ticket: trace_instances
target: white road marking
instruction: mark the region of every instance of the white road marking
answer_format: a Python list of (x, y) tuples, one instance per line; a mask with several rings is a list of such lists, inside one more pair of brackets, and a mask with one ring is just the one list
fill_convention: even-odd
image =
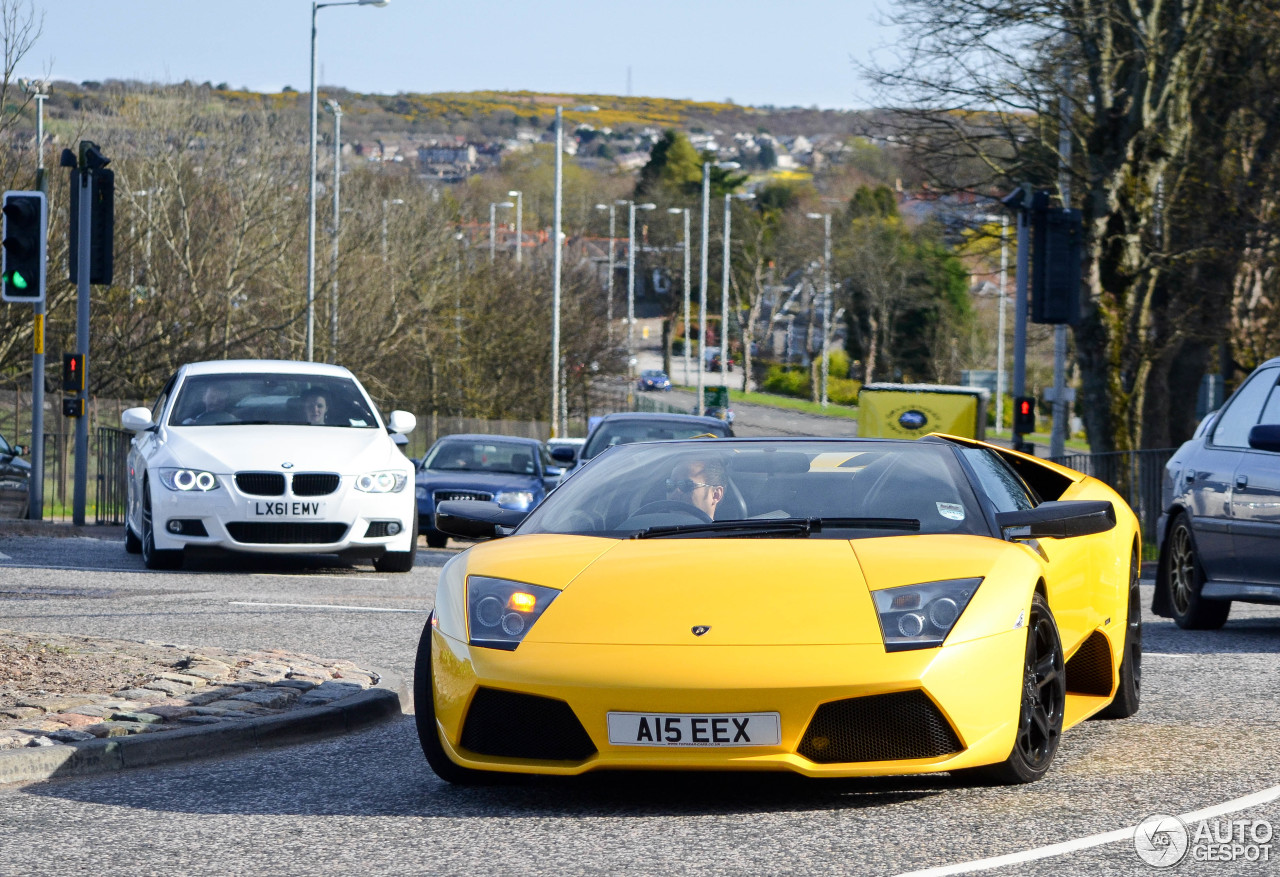
[(1174, 653), (1165, 653), (1144, 651), (1143, 656), (1144, 659), (1158, 658), (1187, 659), (1202, 659), (1208, 657), (1219, 656), (1214, 654)]
[[(1049, 858), (1122, 841), (1132, 841), (1137, 826), (1125, 828), (1021, 852), (972, 861), (965, 863), (907, 872), (897, 877), (940, 877), (977, 872)], [(1189, 826), (1225, 815), (1257, 807), (1280, 799), (1280, 786), (1273, 787), (1217, 805), (1182, 814), (1178, 817)]]
[(358, 576), (323, 574), (290, 573), (286, 574), (257, 573), (250, 574), (255, 577), (305, 578), (344, 579), (357, 579), (362, 582), (379, 581), (388, 581), (386, 578)]
[(229, 601), (228, 605), (312, 609), (347, 611), (396, 613), (429, 614), (430, 610), (419, 610), (326, 604), (301, 604), (239, 601)]

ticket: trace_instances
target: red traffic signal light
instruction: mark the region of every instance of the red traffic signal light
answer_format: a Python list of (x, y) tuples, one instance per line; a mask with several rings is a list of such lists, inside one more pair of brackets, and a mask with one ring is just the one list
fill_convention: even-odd
[(1033, 397), (1020, 396), (1015, 398), (1014, 406), (1013, 433), (1020, 435), (1026, 435), (1035, 431), (1035, 401)]
[(65, 393), (80, 393), (84, 388), (84, 355), (79, 353), (63, 353), (63, 370), (62, 387)]

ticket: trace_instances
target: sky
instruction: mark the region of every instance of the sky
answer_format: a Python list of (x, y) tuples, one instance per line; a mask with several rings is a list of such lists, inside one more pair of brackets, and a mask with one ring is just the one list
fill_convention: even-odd
[[(499, 2), (495, 0), (392, 0), (386, 7), (336, 6), (318, 12), (317, 75), (320, 84), (376, 93), (506, 90), (624, 95), (631, 95), (719, 101), (729, 98), (740, 104), (864, 109), (873, 102), (852, 61), (866, 59), (892, 42), (892, 28), (880, 25), (893, 0), (795, 0), (788, 4), (750, 0), (665, 0)], [(17, 76), (75, 81), (125, 79), (165, 83), (208, 82), (257, 91), (308, 90), (311, 3), (302, 0), (13, 0), (44, 14), (41, 36), (17, 66)]]

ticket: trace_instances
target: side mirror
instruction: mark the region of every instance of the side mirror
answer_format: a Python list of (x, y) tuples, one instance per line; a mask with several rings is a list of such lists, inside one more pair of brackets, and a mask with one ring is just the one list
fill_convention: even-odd
[(151, 411), (143, 406), (125, 410), (121, 416), (121, 425), (123, 429), (136, 433), (150, 429), (155, 426), (151, 419)]
[(412, 413), (401, 410), (393, 410), (388, 417), (388, 431), (394, 434), (401, 434), (406, 435), (414, 430), (416, 426), (416, 418)]
[(577, 455), (577, 451), (574, 447), (568, 446), (558, 446), (550, 450), (550, 455), (555, 461), (571, 465), (576, 461)]
[(452, 500), (440, 503), (436, 508), (434, 519), (436, 529), (451, 536), (472, 539), (486, 539), (495, 538), (506, 534), (497, 532), (499, 528), (512, 529), (523, 520), (528, 512), (504, 509), (492, 503), (469, 500)]
[(1012, 540), (1024, 540), (1046, 538), (1067, 538), (1096, 534), (1112, 530), (1116, 524), (1115, 511), (1110, 501), (1054, 501), (1043, 503), (1033, 509), (996, 513), (996, 520), (1003, 536)]
[(1249, 446), (1254, 449), (1275, 452), (1280, 452), (1280, 425), (1272, 424), (1263, 424), (1252, 427), (1248, 436)]

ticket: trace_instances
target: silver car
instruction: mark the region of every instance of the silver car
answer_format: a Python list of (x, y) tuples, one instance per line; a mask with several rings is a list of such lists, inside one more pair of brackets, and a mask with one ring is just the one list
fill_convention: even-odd
[(1166, 466), (1158, 533), (1161, 541), (1159, 569), (1152, 609), (1157, 614), (1173, 618), (1180, 627), (1191, 629), (1217, 629), (1225, 623), (1233, 600), (1280, 605), (1280, 386), (1280, 357), (1265, 362), (1237, 389), (1222, 410), (1206, 419), (1192, 439), (1181, 446)]

